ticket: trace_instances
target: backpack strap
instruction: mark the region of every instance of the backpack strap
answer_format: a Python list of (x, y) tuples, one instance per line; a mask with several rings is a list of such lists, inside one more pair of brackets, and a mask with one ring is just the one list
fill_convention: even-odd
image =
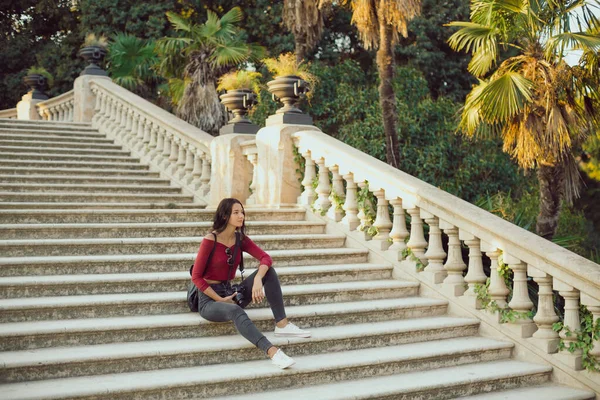
[[(213, 232), (212, 232), (214, 239), (213, 246), (208, 258), (206, 262), (206, 264), (209, 264), (211, 260), (215, 250), (217, 242), (217, 238), (215, 233)], [(193, 263), (189, 271), (191, 277), (194, 265)]]

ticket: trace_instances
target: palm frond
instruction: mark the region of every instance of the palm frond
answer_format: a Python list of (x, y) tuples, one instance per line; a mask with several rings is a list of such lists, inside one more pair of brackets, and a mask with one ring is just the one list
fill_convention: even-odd
[(468, 22), (452, 22), (446, 25), (448, 26), (461, 28), (449, 37), (448, 42), (452, 50), (469, 52), (473, 51), (475, 52), (481, 49), (490, 48), (495, 44), (495, 35), (498, 33), (494, 27)]
[(169, 21), (176, 30), (178, 30), (186, 32), (190, 32), (191, 28), (191, 26), (190, 21), (175, 13), (170, 11), (166, 13), (166, 14)]
[(482, 89), (479, 99), (482, 117), (490, 124), (505, 122), (522, 112), (525, 104), (532, 102), (532, 96), (533, 82), (532, 82), (516, 72), (509, 71), (497, 77), (492, 79), (486, 87)]
[(220, 20), (221, 28), (225, 31), (232, 35), (236, 33), (237, 29), (236, 24), (243, 20), (243, 15), (242, 11), (240, 7), (234, 7), (221, 17)]
[(600, 36), (581, 32), (563, 32), (551, 37), (546, 44), (546, 59), (551, 60), (557, 57), (562, 60), (566, 51), (577, 49), (585, 51), (595, 52), (600, 51)]

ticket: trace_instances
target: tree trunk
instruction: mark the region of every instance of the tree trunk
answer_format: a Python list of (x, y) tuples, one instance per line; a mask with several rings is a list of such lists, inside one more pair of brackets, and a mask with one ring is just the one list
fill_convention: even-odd
[(544, 165), (540, 165), (537, 170), (537, 174), (539, 183), (540, 199), (539, 210), (539, 214), (537, 218), (536, 230), (537, 234), (549, 240), (551, 240), (555, 234), (558, 226), (559, 215), (561, 202), (564, 193), (565, 181), (564, 167), (561, 165), (552, 166)]
[(379, 29), (380, 33), (379, 49), (377, 53), (377, 63), (380, 80), (379, 93), (380, 103), (382, 111), (383, 123), (386, 140), (386, 155), (387, 163), (399, 169), (399, 147), (398, 136), (396, 131), (397, 119), (397, 113), (396, 100), (392, 84), (394, 76), (394, 63), (392, 41), (392, 27), (385, 23), (385, 18), (379, 18), (380, 25)]
[(297, 33), (295, 36), (295, 50), (296, 60), (297, 64), (299, 64), (304, 60), (306, 53), (306, 35), (302, 33)]

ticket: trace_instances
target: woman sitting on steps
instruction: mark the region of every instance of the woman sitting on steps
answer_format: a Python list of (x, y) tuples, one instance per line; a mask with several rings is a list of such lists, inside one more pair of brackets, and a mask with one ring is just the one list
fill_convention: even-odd
[[(200, 315), (207, 320), (215, 322), (233, 321), (236, 328), (246, 339), (267, 353), (273, 363), (283, 369), (292, 366), (295, 361), (273, 345), (257, 328), (247, 315), (244, 309), (250, 302), (259, 303), (266, 297), (273, 313), (276, 325), (274, 332), (275, 336), (299, 337), (310, 337), (311, 333), (300, 328), (288, 321), (285, 313), (281, 288), (276, 272), (272, 267), (272, 258), (245, 235), (245, 212), (240, 200), (227, 198), (220, 201), (214, 217), (212, 234), (207, 234), (201, 244), (192, 270), (192, 280), (201, 292), (199, 296), (198, 307)], [(242, 282), (245, 294), (244, 299), (235, 304), (236, 293), (227, 295), (229, 280), (232, 280), (243, 256), (243, 250), (259, 260), (259, 268)], [(235, 254), (236, 234), (240, 234), (241, 249)], [(212, 250), (212, 257), (208, 260)]]

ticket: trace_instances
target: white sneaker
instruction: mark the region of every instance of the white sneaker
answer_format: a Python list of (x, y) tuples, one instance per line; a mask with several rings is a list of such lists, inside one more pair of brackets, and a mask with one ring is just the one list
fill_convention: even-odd
[(294, 337), (300, 337), (307, 338), (311, 337), (311, 332), (307, 330), (302, 329), (292, 323), (288, 322), (288, 323), (284, 328), (280, 328), (276, 327), (274, 331), (275, 336)]
[(295, 362), (292, 358), (288, 356), (280, 349), (278, 349), (276, 353), (273, 355), (272, 359), (272, 363), (282, 369), (285, 369), (295, 364)]

